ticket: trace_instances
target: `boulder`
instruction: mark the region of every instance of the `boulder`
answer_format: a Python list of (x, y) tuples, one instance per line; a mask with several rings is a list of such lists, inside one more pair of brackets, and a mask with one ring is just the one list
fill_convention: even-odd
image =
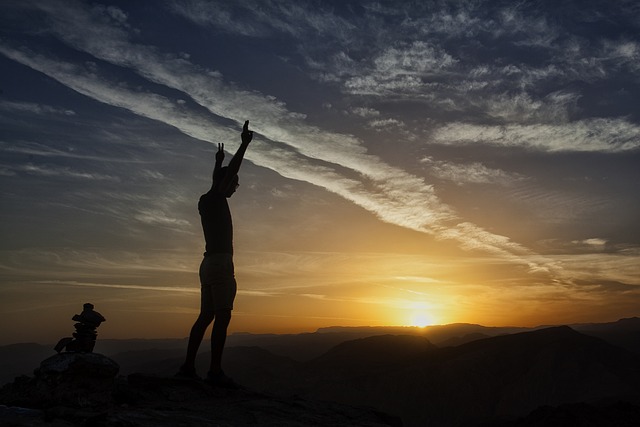
[(112, 396), (119, 367), (117, 363), (103, 355), (95, 353), (61, 353), (44, 360), (34, 372), (35, 378), (21, 377), (12, 383), (5, 386), (0, 392), (0, 400), (5, 404), (20, 406), (24, 405), (33, 408), (49, 408), (59, 406), (74, 408), (100, 409), (109, 406), (112, 402)]
[(94, 379), (112, 379), (116, 377), (119, 371), (119, 366), (115, 361), (103, 355), (96, 353), (61, 353), (48, 358), (41, 362), (40, 367), (34, 372), (36, 376), (47, 378), (59, 375), (66, 377), (82, 377)]

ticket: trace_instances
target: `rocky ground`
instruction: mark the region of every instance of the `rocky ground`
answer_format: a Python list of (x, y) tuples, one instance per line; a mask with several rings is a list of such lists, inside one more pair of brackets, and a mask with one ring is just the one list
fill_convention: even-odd
[(296, 399), (283, 399), (247, 390), (232, 390), (215, 388), (198, 381), (138, 374), (132, 374), (126, 377), (117, 376), (118, 367), (113, 361), (99, 354), (63, 353), (43, 361), (32, 377), (20, 377), (0, 389), (0, 426), (102, 426), (109, 427), (194, 426), (367, 426), (376, 427), (401, 425), (399, 419), (372, 410), (333, 403)]

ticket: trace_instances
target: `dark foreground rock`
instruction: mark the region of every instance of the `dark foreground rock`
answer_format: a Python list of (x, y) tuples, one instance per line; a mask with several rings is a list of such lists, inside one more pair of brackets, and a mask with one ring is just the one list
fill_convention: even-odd
[(640, 405), (633, 404), (628, 402), (619, 402), (604, 404), (588, 404), (583, 402), (563, 405), (556, 407), (544, 406), (537, 409), (527, 416), (515, 420), (494, 422), (482, 424), (480, 427), (605, 427), (636, 427), (640, 425)]
[(49, 383), (41, 369), (37, 370), (35, 378), (22, 377), (0, 389), (0, 415), (0, 425), (61, 427), (74, 426), (128, 427), (197, 426), (362, 426), (376, 427), (401, 425), (399, 419), (371, 410), (333, 403), (296, 399), (282, 399), (246, 390), (231, 390), (211, 387), (200, 381), (136, 374), (115, 378), (110, 389), (105, 389), (101, 382), (96, 390), (88, 390), (86, 379), (81, 376), (70, 376), (59, 380), (58, 384), (64, 384), (64, 394), (73, 387), (74, 381), (85, 393), (85, 398), (81, 399), (75, 394), (67, 392), (67, 398), (62, 399), (53, 393), (47, 399), (42, 390), (51, 390)]
[(100, 354), (92, 353), (61, 353), (44, 360), (34, 372), (34, 378), (23, 376), (19, 377), (12, 383), (6, 384), (0, 391), (0, 403), (11, 405), (38, 409), (59, 406), (78, 408), (90, 408), (103, 407), (111, 402), (111, 395), (114, 390), (116, 377), (119, 370), (118, 364), (109, 358)]

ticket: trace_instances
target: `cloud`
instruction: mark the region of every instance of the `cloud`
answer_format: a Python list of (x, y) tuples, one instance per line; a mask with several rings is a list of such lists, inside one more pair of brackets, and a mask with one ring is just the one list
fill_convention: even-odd
[(276, 2), (268, 2), (247, 0), (242, 2), (228, 1), (220, 1), (212, 2), (200, 0), (189, 0), (169, 3), (170, 10), (199, 25), (214, 28), (218, 30), (236, 35), (255, 37), (265, 37), (284, 34), (297, 38), (310, 34), (321, 36), (343, 34), (355, 28), (353, 24), (339, 17), (329, 9), (325, 11), (322, 4), (317, 4), (312, 8), (306, 1), (284, 4)]
[(382, 80), (395, 77), (399, 75), (417, 75), (422, 76), (440, 72), (454, 66), (458, 61), (441, 48), (422, 41), (415, 41), (408, 45), (387, 48), (378, 55), (373, 61), (375, 67), (374, 71), (378, 78)]
[(486, 144), (500, 146), (517, 147), (550, 152), (568, 151), (581, 152), (620, 152), (634, 150), (640, 147), (640, 127), (624, 119), (588, 119), (557, 125), (550, 124), (512, 125), (495, 126), (471, 124), (459, 122), (447, 124), (436, 129), (432, 136), (433, 142), (446, 145), (465, 145)]
[(607, 240), (599, 238), (589, 238), (591, 239), (586, 239), (581, 242), (590, 246), (599, 247), (603, 247), (607, 244)]
[(102, 14), (110, 19), (110, 23), (114, 23), (117, 25), (121, 25), (126, 27), (130, 27), (127, 22), (128, 18), (128, 14), (121, 9), (115, 6), (110, 6), (96, 5), (92, 8), (99, 13)]
[(488, 116), (504, 123), (565, 123), (569, 121), (569, 112), (577, 109), (576, 105), (580, 97), (577, 93), (560, 92), (551, 93), (540, 99), (535, 99), (525, 92), (514, 94), (500, 93), (481, 98), (473, 98), (469, 104), (482, 110)]
[(525, 180), (527, 178), (517, 173), (508, 173), (502, 170), (489, 168), (480, 163), (476, 162), (468, 164), (458, 164), (446, 161), (442, 161), (436, 160), (430, 157), (425, 157), (420, 162), (426, 165), (430, 174), (440, 179), (451, 181), (458, 185), (471, 184), (493, 184), (505, 186), (510, 186), (517, 182)]
[(601, 43), (598, 53), (599, 55), (597, 60), (603, 64), (614, 70), (629, 70), (635, 73), (640, 72), (640, 42), (634, 40), (624, 39), (615, 40), (605, 39)]
[(386, 119), (372, 120), (368, 122), (368, 127), (372, 128), (376, 130), (383, 130), (381, 129), (390, 130), (395, 130), (404, 127), (404, 123), (402, 121), (395, 119), (390, 118)]
[(165, 212), (157, 210), (150, 210), (142, 210), (132, 216), (135, 219), (146, 224), (153, 225), (157, 225), (180, 229), (190, 226), (189, 221), (168, 216)]
[(202, 26), (212, 26), (220, 30), (234, 34), (256, 37), (264, 35), (267, 29), (259, 26), (248, 24), (243, 20), (234, 18), (232, 8), (230, 3), (218, 2), (206, 2), (194, 0), (195, 1), (171, 2), (170, 6), (174, 12)]
[[(46, 277), (58, 280), (76, 280), (80, 278), (98, 280), (102, 283), (121, 284), (133, 283), (138, 284), (141, 277), (155, 277), (160, 281), (176, 283), (176, 282), (194, 283), (193, 276), (197, 276), (197, 267), (199, 260), (194, 258), (191, 251), (184, 252), (161, 249), (139, 253), (132, 250), (117, 250), (102, 248), (91, 250), (79, 250), (68, 248), (44, 249), (26, 248), (10, 251), (2, 251), (4, 265), (0, 265), (7, 277), (20, 276), (23, 280), (32, 277)], [(176, 280), (183, 275), (189, 280)]]
[(68, 116), (74, 116), (76, 113), (72, 110), (37, 103), (25, 102), (19, 102), (3, 100), (0, 103), (0, 110), (12, 112), (26, 112), (36, 114), (60, 114)]
[(420, 97), (435, 86), (430, 80), (446, 73), (455, 66), (458, 61), (443, 49), (422, 41), (414, 41), (414, 42), (386, 48), (377, 53), (367, 68), (363, 70), (361, 65), (336, 71), (337, 75), (358, 74), (348, 76), (344, 82), (343, 88), (347, 93), (356, 95), (395, 96), (405, 96), (409, 95)]
[[(383, 221), (442, 238), (459, 241), (463, 248), (484, 250), (532, 265), (530, 261), (523, 261), (521, 256), (531, 252), (503, 236), (497, 236), (459, 218), (453, 209), (438, 198), (433, 187), (420, 178), (387, 164), (377, 157), (368, 153), (362, 142), (353, 136), (324, 131), (303, 121), (302, 116), (271, 97), (238, 89), (219, 74), (192, 64), (182, 56), (162, 55), (155, 48), (131, 43), (123, 29), (107, 26), (95, 19), (83, 5), (75, 4), (56, 7), (47, 4), (38, 6), (46, 10), (53, 25), (50, 30), (66, 43), (101, 60), (133, 71), (154, 83), (178, 90), (196, 102), (209, 111), (190, 109), (187, 105), (149, 91), (131, 88), (120, 82), (113, 82), (100, 75), (96, 67), (63, 62), (46, 56), (2, 45), (0, 50), (5, 56), (42, 72), (74, 90), (96, 100), (175, 127), (187, 135), (205, 141), (236, 140), (237, 128), (245, 117), (250, 117), (258, 136), (246, 157), (254, 163), (274, 170), (288, 178), (306, 181), (335, 193), (375, 214)], [(376, 58), (374, 78), (388, 79), (390, 85), (421, 84), (420, 77), (426, 74), (446, 70), (457, 62), (443, 50), (425, 43), (417, 42), (386, 50)], [(434, 139), (448, 142), (447, 133), (441, 129)], [(218, 125), (231, 120), (237, 124), (232, 128)]]
[(542, 224), (556, 224), (565, 226), (583, 218), (587, 215), (603, 212), (611, 204), (611, 200), (606, 196), (595, 194), (589, 189), (577, 190), (567, 190), (553, 186), (549, 188), (538, 184), (533, 180), (526, 180), (517, 185), (506, 187), (503, 195), (514, 204), (522, 206)]
[(77, 179), (97, 180), (119, 182), (120, 178), (116, 176), (112, 176), (93, 172), (82, 172), (66, 167), (47, 166), (39, 165), (27, 164), (25, 165), (11, 167), (14, 171), (18, 171), (33, 175), (36, 175), (46, 177), (57, 177)]
[(34, 283), (47, 284), (58, 286), (88, 287), (93, 288), (125, 289), (142, 290), (156, 292), (172, 292), (194, 294), (199, 294), (201, 290), (195, 288), (168, 286), (153, 286), (129, 284), (116, 284), (98, 283), (57, 280), (49, 280), (47, 281), (39, 281)]
[[(125, 163), (142, 164), (149, 163), (149, 161), (127, 157), (108, 155), (98, 155), (78, 152), (77, 150), (66, 150), (58, 149), (44, 143), (29, 141), (12, 141), (11, 143), (4, 141), (0, 141), (0, 152), (18, 154), (30, 156), (35, 156), (45, 158), (50, 158), (86, 160), (113, 163)], [(114, 138), (109, 141), (115, 143)]]
[(619, 253), (610, 253), (606, 256), (602, 256), (602, 251), (592, 248), (588, 248), (583, 245), (579, 245), (578, 250), (571, 254), (557, 255), (553, 257), (559, 262), (563, 264), (566, 270), (559, 276), (569, 282), (579, 280), (583, 280), (593, 284), (605, 281), (614, 281), (626, 284), (624, 291), (632, 291), (640, 295), (640, 268), (638, 264), (638, 247), (634, 248), (627, 253), (623, 252)]
[(380, 111), (377, 110), (372, 108), (362, 107), (353, 107), (349, 109), (349, 113), (365, 118), (371, 118), (380, 116)]
[(564, 241), (556, 239), (551, 239), (539, 242), (547, 251), (562, 254), (574, 254), (578, 255), (591, 254), (598, 254), (606, 253), (611, 255), (615, 254), (627, 256), (632, 254), (624, 252), (630, 249), (624, 245), (615, 244), (607, 239), (597, 237), (584, 239), (568, 241)]

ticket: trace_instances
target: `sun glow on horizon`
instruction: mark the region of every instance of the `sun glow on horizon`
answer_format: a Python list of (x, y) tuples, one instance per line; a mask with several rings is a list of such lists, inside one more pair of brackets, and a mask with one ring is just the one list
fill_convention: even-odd
[(406, 301), (403, 305), (403, 319), (400, 323), (406, 326), (423, 328), (429, 326), (439, 323), (442, 319), (440, 319), (437, 313), (440, 313), (443, 308), (438, 305), (434, 304), (434, 302), (428, 302), (423, 300), (421, 301)]
[(413, 326), (423, 328), (427, 326), (430, 326), (434, 324), (433, 318), (429, 314), (422, 312), (413, 314), (408, 326)]

